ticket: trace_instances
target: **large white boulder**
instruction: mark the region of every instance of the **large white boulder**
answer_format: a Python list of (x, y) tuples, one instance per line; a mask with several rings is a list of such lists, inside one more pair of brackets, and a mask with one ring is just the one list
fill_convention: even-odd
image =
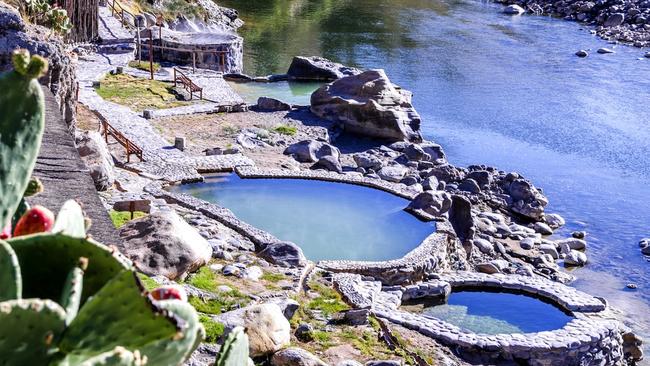
[(265, 356), (276, 352), (290, 344), (290, 325), (279, 306), (273, 303), (264, 303), (266, 304), (254, 305), (226, 313), (221, 315), (218, 320), (225, 325), (228, 330), (232, 329), (237, 326), (241, 326), (245, 328), (249, 339), (249, 349), (251, 357)]

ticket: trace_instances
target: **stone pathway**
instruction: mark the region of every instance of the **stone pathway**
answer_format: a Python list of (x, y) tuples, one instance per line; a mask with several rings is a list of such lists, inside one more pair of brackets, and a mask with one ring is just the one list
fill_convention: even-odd
[(134, 31), (128, 28), (122, 27), (121, 22), (116, 18), (111, 15), (111, 9), (108, 7), (99, 6), (99, 26), (98, 33), (102, 44), (110, 44), (133, 43), (134, 35)]
[[(254, 164), (252, 160), (240, 154), (216, 156), (189, 156), (171, 146), (151, 125), (147, 120), (129, 108), (103, 99), (96, 92), (92, 82), (98, 81), (105, 75), (118, 66), (125, 67), (133, 58), (133, 52), (112, 54), (95, 54), (80, 58), (77, 67), (77, 79), (79, 83), (79, 101), (92, 110), (96, 111), (106, 118), (110, 124), (143, 150), (144, 162), (139, 162), (127, 164), (131, 168), (151, 176), (170, 181), (193, 181), (203, 179), (196, 169), (203, 171), (232, 169), (236, 166), (245, 166)], [(109, 24), (111, 31), (120, 28), (119, 21), (110, 16), (110, 11), (106, 12), (106, 8), (99, 7), (103, 24)]]

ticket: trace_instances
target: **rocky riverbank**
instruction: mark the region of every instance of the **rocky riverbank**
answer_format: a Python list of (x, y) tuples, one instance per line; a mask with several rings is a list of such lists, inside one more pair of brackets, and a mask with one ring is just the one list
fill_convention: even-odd
[(517, 14), (525, 12), (540, 15), (550, 15), (587, 24), (595, 27), (594, 32), (602, 38), (611, 41), (618, 41), (640, 47), (650, 47), (650, 1), (644, 0), (627, 1), (623, 0), (597, 1), (571, 0), (498, 0), (498, 2), (509, 5), (516, 5), (520, 8), (507, 8), (510, 13)]

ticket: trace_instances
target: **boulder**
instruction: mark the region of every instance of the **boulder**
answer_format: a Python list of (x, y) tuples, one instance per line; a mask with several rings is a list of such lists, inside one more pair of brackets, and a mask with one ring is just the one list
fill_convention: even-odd
[(274, 264), (285, 267), (298, 267), (306, 265), (306, 259), (300, 247), (291, 242), (275, 242), (264, 245), (263, 249), (257, 254), (262, 258)]
[(575, 55), (582, 58), (587, 57), (589, 55), (587, 51), (585, 50), (580, 50), (576, 52)]
[(311, 96), (311, 109), (314, 114), (326, 119), (342, 123), (345, 131), (366, 136), (399, 141), (406, 140), (413, 142), (422, 142), (420, 127), (421, 119), (411, 103), (411, 94), (391, 83), (383, 70), (369, 70), (357, 75), (345, 77), (323, 86), (316, 90)]
[(268, 97), (259, 97), (257, 101), (257, 109), (264, 111), (284, 111), (291, 110), (292, 106), (291, 105), (280, 100)]
[(325, 80), (330, 81), (361, 73), (361, 70), (354, 68), (345, 66), (339, 63), (336, 63), (324, 58), (315, 56), (310, 57), (302, 56), (295, 56), (293, 59), (287, 72), (288, 77), (295, 80)]
[(536, 232), (543, 235), (552, 235), (553, 231), (548, 224), (541, 222), (536, 222), (533, 227), (535, 231)]
[(284, 155), (292, 155), (296, 161), (307, 163), (314, 163), (324, 156), (332, 156), (338, 160), (340, 156), (340, 152), (339, 149), (325, 142), (315, 140), (311, 139), (312, 140), (304, 140), (289, 146), (284, 150)]
[(578, 250), (582, 250), (586, 249), (587, 244), (585, 240), (576, 238), (566, 238), (568, 239), (564, 239), (555, 241), (555, 246), (556, 244), (559, 248), (563, 245), (567, 245), (570, 249)]
[(308, 323), (301, 323), (296, 329), (294, 333), (294, 334), (299, 341), (304, 342), (311, 342), (313, 339), (313, 330), (314, 332), (313, 326)]
[(291, 331), (289, 322), (284, 316), (279, 306), (272, 303), (264, 303), (266, 304), (254, 305), (222, 314), (218, 317), (218, 321), (224, 324), (227, 330), (231, 330), (237, 326), (241, 326), (245, 328), (249, 339), (249, 349), (251, 357), (256, 357), (270, 355), (282, 349), (290, 344)]
[(449, 220), (457, 236), (462, 241), (474, 239), (475, 229), (471, 212), (472, 205), (468, 198), (458, 195), (452, 195), (452, 204), (449, 213)]
[(556, 245), (547, 243), (544, 243), (539, 246), (539, 248), (542, 253), (550, 255), (553, 259), (558, 259), (559, 257), (559, 253), (558, 253)]
[(432, 168), (429, 172), (429, 176), (435, 176), (439, 181), (443, 181), (447, 183), (453, 182), (462, 180), (464, 177), (464, 173), (460, 170), (454, 166), (450, 164), (442, 164), (444, 165), (439, 165)]
[(271, 359), (271, 366), (326, 366), (328, 365), (311, 353), (301, 348), (291, 347), (292, 348), (287, 348), (275, 353)]
[(587, 256), (583, 253), (579, 251), (575, 250), (571, 250), (567, 255), (564, 260), (565, 265), (574, 266), (584, 266), (587, 262)]
[(615, 53), (615, 51), (611, 49), (603, 47), (604, 48), (599, 48), (597, 51), (597, 53), (602, 54), (606, 54)]
[(186, 273), (194, 271), (208, 263), (212, 255), (212, 247), (197, 231), (173, 211), (165, 211), (151, 214), (145, 217), (128, 222), (120, 231), (120, 236), (122, 240), (118, 242), (117, 247), (126, 256), (133, 261), (138, 270), (150, 276), (161, 275), (173, 280), (183, 277)]
[(447, 192), (441, 191), (425, 191), (416, 196), (406, 208), (410, 210), (422, 210), (425, 212), (434, 216), (440, 216), (448, 212), (452, 204), (451, 196)]
[(442, 147), (434, 142), (426, 141), (419, 145), (425, 153), (429, 155), (431, 161), (434, 161), (439, 164), (446, 162), (446, 156)]
[(550, 228), (555, 229), (565, 225), (565, 220), (558, 214), (545, 214), (545, 219)]
[(610, 15), (609, 15), (603, 24), (604, 27), (613, 27), (621, 25), (625, 20), (625, 17), (623, 13), (615, 13)]
[(314, 166), (316, 168), (323, 168), (329, 171), (340, 173), (344, 172), (343, 171), (342, 166), (338, 158), (331, 155), (322, 156)]
[(113, 172), (114, 163), (111, 155), (104, 140), (99, 132), (91, 131), (86, 131), (80, 133), (75, 136), (75, 143), (80, 156), (90, 171), (90, 174), (98, 191), (104, 191), (111, 187), (115, 182), (115, 178)]
[(519, 178), (510, 183), (508, 191), (512, 199), (512, 203), (509, 208), (512, 211), (521, 215), (537, 221), (542, 220), (544, 216), (544, 208), (548, 203), (548, 199), (540, 192), (528, 181), (524, 179)]
[(399, 165), (393, 166), (386, 166), (380, 169), (377, 173), (381, 179), (388, 181), (397, 183), (401, 181), (405, 176), (408, 172), (408, 169), (404, 167)]
[(439, 183), (438, 179), (434, 176), (432, 176), (425, 178), (422, 182), (422, 186), (424, 190), (437, 190), (439, 185)]
[(525, 8), (524, 10), (521, 6), (514, 4), (513, 5), (509, 5), (504, 8), (503, 13), (511, 15), (521, 15), (521, 14), (525, 13)]
[(468, 178), (464, 180), (457, 186), (459, 190), (471, 193), (480, 193), (481, 190), (478, 184), (474, 179)]
[(402, 151), (407, 158), (412, 161), (418, 161), (423, 160), (427, 161), (430, 160), (431, 156), (424, 151), (419, 145), (415, 144), (410, 144)]
[(358, 153), (353, 155), (353, 158), (358, 167), (366, 169), (372, 169), (376, 171), (382, 168), (382, 161), (377, 157), (367, 153)]
[(490, 255), (494, 253), (494, 246), (488, 240), (479, 238), (475, 238), (473, 242), (474, 244), (482, 253)]

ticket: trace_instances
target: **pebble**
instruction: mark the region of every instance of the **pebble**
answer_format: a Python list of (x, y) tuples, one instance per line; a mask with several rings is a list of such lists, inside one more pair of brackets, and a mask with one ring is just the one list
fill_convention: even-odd
[(587, 262), (587, 256), (583, 253), (576, 250), (570, 250), (572, 251), (568, 254), (564, 260), (565, 265), (582, 266), (586, 264)]
[(576, 52), (575, 55), (579, 57), (583, 58), (588, 56), (588, 52), (585, 50), (580, 50)]
[(616, 52), (611, 49), (607, 48), (599, 48), (597, 51), (597, 53), (602, 54), (607, 54), (614, 53)]
[(487, 240), (479, 238), (475, 239), (474, 240), (474, 244), (482, 253), (487, 254), (491, 254), (494, 252), (494, 248), (492, 244)]
[(633, 283), (628, 283), (626, 286), (627, 288), (632, 289), (637, 289), (637, 285)]
[(240, 273), (241, 269), (233, 265), (226, 265), (223, 269), (223, 274), (227, 276), (233, 275), (237, 275)]
[(586, 232), (584, 231), (573, 231), (571, 235), (572, 235), (573, 238), (580, 239), (584, 239), (586, 236)]
[(522, 249), (529, 250), (534, 246), (534, 240), (531, 238), (523, 238), (519, 243), (519, 244)]
[(539, 247), (540, 251), (546, 254), (550, 254), (552, 258), (557, 259), (559, 258), (559, 254), (555, 245), (551, 244), (541, 244)]
[(550, 227), (550, 226), (542, 222), (536, 222), (534, 225), (534, 231), (543, 235), (552, 235), (553, 231)]

